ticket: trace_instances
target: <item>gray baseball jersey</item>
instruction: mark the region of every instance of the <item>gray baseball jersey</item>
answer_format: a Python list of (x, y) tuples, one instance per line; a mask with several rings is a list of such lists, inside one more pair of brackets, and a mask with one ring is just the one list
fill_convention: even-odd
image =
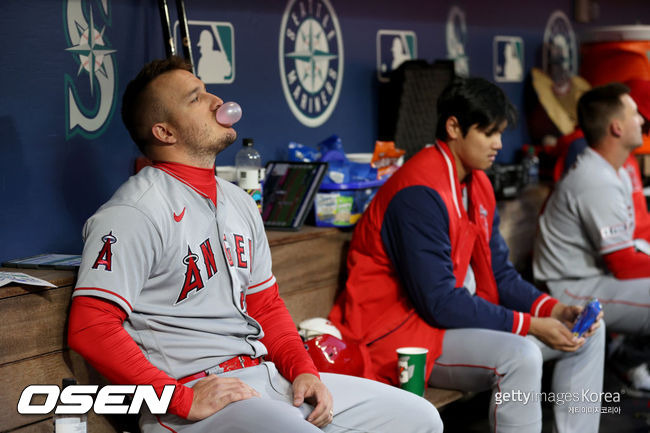
[(263, 335), (260, 324), (246, 314), (245, 298), (247, 294), (262, 291), (276, 284), (271, 269), (271, 257), (262, 221), (255, 203), (243, 190), (217, 177), (217, 206), (206, 196), (179, 178), (161, 168), (146, 167), (126, 182), (86, 223), (83, 234), (85, 245), (74, 296), (94, 296), (109, 300), (119, 305), (128, 315), (124, 327), (151, 363), (171, 376), (178, 378), (212, 367), (237, 355), (263, 356), (268, 352), (259, 340)]
[(539, 228), (535, 245), (533, 268), (535, 278), (544, 281), (550, 281), (562, 279), (579, 279), (603, 275), (608, 273), (601, 256), (635, 245), (633, 237), (635, 226), (632, 196), (632, 184), (628, 174), (623, 167), (617, 171), (600, 155), (590, 147), (580, 154), (574, 166), (558, 184), (551, 195), (539, 220)]

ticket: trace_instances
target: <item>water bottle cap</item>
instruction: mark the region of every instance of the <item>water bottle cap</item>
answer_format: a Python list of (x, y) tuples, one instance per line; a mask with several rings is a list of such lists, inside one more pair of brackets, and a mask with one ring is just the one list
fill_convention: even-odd
[(249, 147), (253, 146), (254, 142), (255, 141), (251, 138), (244, 138), (243, 141), (243, 146), (245, 147)]

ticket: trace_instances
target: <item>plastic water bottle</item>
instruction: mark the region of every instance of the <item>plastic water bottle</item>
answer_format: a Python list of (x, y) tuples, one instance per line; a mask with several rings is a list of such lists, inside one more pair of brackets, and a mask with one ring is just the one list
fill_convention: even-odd
[[(76, 414), (72, 415), (64, 414), (54, 414), (53, 419), (55, 433), (87, 433), (87, 414)], [(76, 385), (77, 381), (73, 378), (64, 378), (62, 381), (62, 390), (69, 385)]]
[(237, 152), (235, 160), (237, 181), (238, 186), (246, 191), (255, 201), (261, 213), (262, 210), (262, 163), (260, 154), (253, 146), (254, 142), (252, 138), (244, 138), (243, 143), (243, 147)]

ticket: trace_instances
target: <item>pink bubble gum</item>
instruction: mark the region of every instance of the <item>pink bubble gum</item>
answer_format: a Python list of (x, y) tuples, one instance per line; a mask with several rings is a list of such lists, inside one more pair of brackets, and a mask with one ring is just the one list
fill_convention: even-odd
[(242, 114), (242, 110), (240, 106), (235, 102), (226, 102), (217, 110), (216, 115), (216, 119), (218, 123), (224, 126), (230, 127), (241, 119)]

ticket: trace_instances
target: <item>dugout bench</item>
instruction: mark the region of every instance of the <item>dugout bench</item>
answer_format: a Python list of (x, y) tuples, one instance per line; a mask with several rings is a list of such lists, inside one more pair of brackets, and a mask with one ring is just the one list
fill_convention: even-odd
[[(0, 336), (0, 432), (30, 433), (35, 432), (50, 433), (52, 429), (52, 415), (18, 415), (16, 408), (22, 389), (31, 384), (60, 384), (63, 377), (74, 377), (82, 384), (108, 384), (105, 380), (77, 354), (66, 346), (67, 316), (76, 273), (71, 271), (0, 268), (0, 270), (24, 272), (49, 281), (58, 287), (52, 288), (16, 285), (0, 287), (0, 315), (4, 329)], [(327, 317), (335, 296), (345, 279), (345, 258), (352, 232), (335, 229), (306, 226), (297, 232), (267, 231), (275, 275), (283, 298), (296, 324), (309, 317)], [(549, 187), (537, 185), (525, 188), (517, 200), (500, 201), (501, 231), (511, 250), (511, 260), (520, 271), (527, 275), (530, 269), (530, 260), (538, 212), (549, 191)], [(93, 433), (114, 433), (123, 431), (125, 420), (105, 417), (89, 413), (88, 430)], [(428, 388), (425, 397), (439, 408), (462, 397), (460, 391)]]

